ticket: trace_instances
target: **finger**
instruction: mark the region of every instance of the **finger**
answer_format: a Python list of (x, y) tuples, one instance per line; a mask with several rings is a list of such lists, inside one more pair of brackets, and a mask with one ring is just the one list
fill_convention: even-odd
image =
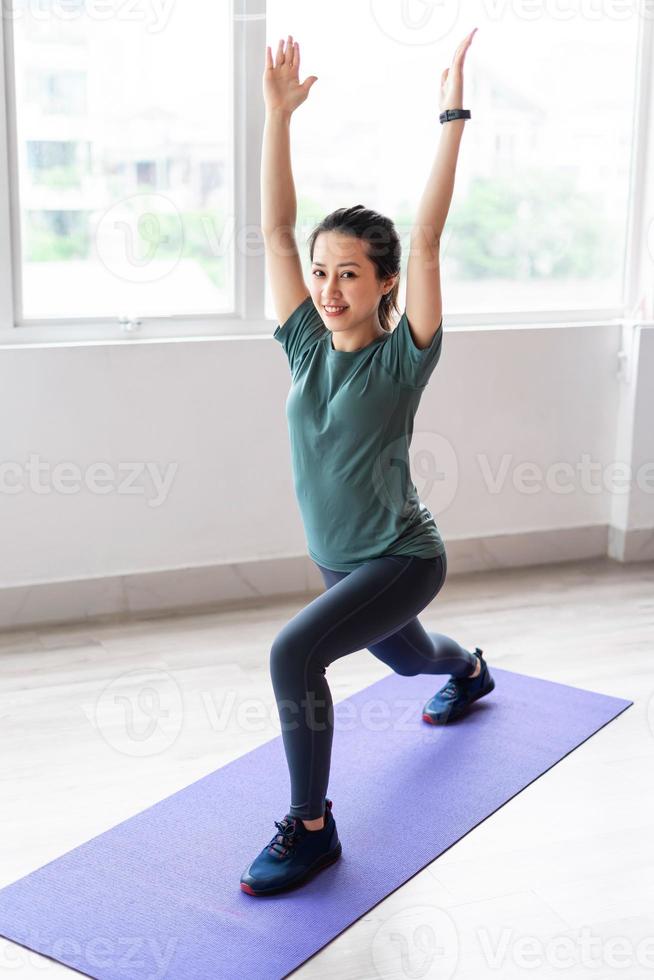
[(453, 58), (453, 64), (459, 57), (464, 48), (467, 38), (465, 38), (461, 41), (460, 41), (455, 50)]
[(284, 63), (284, 59), (283, 44), (284, 44), (283, 39), (280, 39), (277, 50), (276, 55), (276, 60), (275, 67), (279, 67)]
[(292, 35), (288, 34), (287, 39), (285, 53), (285, 63), (292, 67), (293, 50)]
[(460, 43), (456, 49), (453, 60), (453, 64), (461, 60), (465, 47), (466, 41), (465, 40)]
[(465, 55), (465, 49), (457, 49), (453, 58), (451, 69), (459, 69), (462, 67)]
[(273, 67), (273, 63), (272, 54), (270, 46), (267, 46), (266, 48), (265, 65), (266, 69), (270, 69)]
[(463, 61), (466, 53), (472, 41), (473, 36), (477, 29), (478, 28), (474, 28), (472, 32), (463, 40), (457, 49), (455, 56), (455, 60)]
[(294, 48), (294, 66), (297, 70), (299, 75), (300, 60), (300, 56), (299, 43), (295, 41)]
[(467, 52), (470, 45), (470, 42), (468, 42), (465, 47), (461, 53), (459, 61), (460, 61), (460, 66), (462, 67), (464, 63)]

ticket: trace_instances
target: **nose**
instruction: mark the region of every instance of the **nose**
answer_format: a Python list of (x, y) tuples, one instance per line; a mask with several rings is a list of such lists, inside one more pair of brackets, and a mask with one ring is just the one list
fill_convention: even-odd
[[(323, 286), (333, 288), (340, 285), (339, 274), (338, 272), (333, 272), (330, 282), (330, 273), (325, 273), (323, 277)], [(333, 299), (336, 306), (340, 300), (341, 295), (340, 290), (334, 293), (330, 292), (322, 295), (325, 297), (323, 301), (326, 305), (330, 305)], [(338, 301), (335, 297), (339, 297)]]

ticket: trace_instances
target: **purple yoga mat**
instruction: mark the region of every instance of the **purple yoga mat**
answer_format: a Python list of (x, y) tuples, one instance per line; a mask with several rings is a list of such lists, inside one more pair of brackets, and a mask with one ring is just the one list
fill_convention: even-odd
[[(283, 978), (634, 702), (493, 667), (496, 689), (471, 707), (466, 715), (445, 727), (424, 724), (420, 712), (427, 698), (444, 683), (447, 675), (387, 676), (335, 706), (335, 727), (329, 795), (343, 848), (342, 858), (296, 889), (266, 897), (252, 897), (240, 890), (240, 873), (275, 833), (274, 820), (283, 818), (290, 802), (289, 779), (280, 735), (0, 890), (0, 935), (101, 980), (218, 980), (238, 977)], [(403, 820), (410, 832), (397, 831)]]

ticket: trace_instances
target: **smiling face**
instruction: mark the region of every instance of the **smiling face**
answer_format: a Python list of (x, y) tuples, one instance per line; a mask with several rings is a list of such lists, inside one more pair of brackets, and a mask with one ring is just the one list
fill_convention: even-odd
[[(333, 231), (320, 233), (316, 238), (310, 277), (310, 290), (313, 301), (328, 328), (339, 330), (355, 324), (374, 321), (381, 297), (392, 288), (394, 278), (381, 283), (377, 280), (375, 264), (367, 257), (365, 243), (360, 239)], [(333, 306), (346, 308), (340, 315), (330, 315), (329, 309)]]

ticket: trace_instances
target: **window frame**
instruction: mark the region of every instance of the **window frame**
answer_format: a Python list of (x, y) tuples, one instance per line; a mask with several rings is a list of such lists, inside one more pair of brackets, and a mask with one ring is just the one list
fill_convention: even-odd
[[(14, 242), (17, 256), (21, 255), (17, 170), (13, 40), (10, 19), (0, 18), (0, 162), (7, 165), (0, 166), (0, 347), (24, 345), (97, 344), (164, 340), (229, 339), (272, 334), (276, 321), (265, 317), (265, 256), (260, 231), (260, 163), (265, 110), (261, 90), (262, 60), (267, 42), (266, 0), (230, 0), (231, 46), (232, 62), (228, 69), (233, 80), (232, 120), (231, 124), (233, 153), (226, 170), (238, 223), (233, 236), (234, 312), (210, 315), (177, 314), (142, 318), (136, 329), (128, 331), (114, 317), (58, 318), (23, 321), (19, 307), (21, 262), (12, 260)], [(651, 87), (654, 80), (649, 54), (653, 48), (654, 26), (650, 18), (640, 17), (634, 70), (635, 94), (626, 240), (624, 255), (622, 304), (612, 308), (500, 312), (489, 314), (445, 314), (448, 329), (522, 328), (622, 322), (630, 311), (635, 310), (641, 286), (646, 246), (643, 207), (646, 195), (648, 128), (653, 98)]]

